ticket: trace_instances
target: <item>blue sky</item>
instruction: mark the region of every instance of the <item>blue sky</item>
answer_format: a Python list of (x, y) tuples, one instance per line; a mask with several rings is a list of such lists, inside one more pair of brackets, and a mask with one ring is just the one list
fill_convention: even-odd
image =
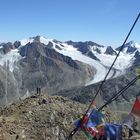
[[(39, 35), (49, 38), (57, 39), (63, 41), (69, 40), (80, 41), (90, 40), (95, 42), (101, 44), (109, 46), (110, 45), (115, 47), (120, 46), (138, 14), (140, 11), (140, 0), (0, 0), (0, 40), (12, 41)], [(140, 20), (139, 20), (129, 40), (133, 40), (140, 43)]]

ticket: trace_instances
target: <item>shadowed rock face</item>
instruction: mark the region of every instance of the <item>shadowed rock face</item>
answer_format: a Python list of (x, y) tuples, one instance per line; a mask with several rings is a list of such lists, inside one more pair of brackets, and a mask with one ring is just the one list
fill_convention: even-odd
[(105, 54), (114, 55), (118, 54), (113, 50), (114, 49), (110, 46), (108, 46), (105, 52)]
[(19, 98), (17, 92), (17, 83), (12, 73), (6, 68), (4, 68), (0, 67), (0, 105), (2, 105), (10, 103), (17, 100)]
[(14, 48), (19, 48), (20, 44), (21, 45), (20, 41), (15, 41), (13, 45), (16, 47)]
[(4, 47), (0, 49), (0, 53), (5, 54), (6, 54), (12, 50), (10, 49), (14, 49), (16, 47), (10, 42), (6, 43), (0, 45)]
[[(77, 42), (69, 41), (65, 43), (68, 43), (66, 44), (72, 45), (76, 48), (81, 52), (86, 55), (92, 58), (93, 59), (98, 60), (96, 61), (100, 61), (91, 51), (90, 47), (92, 46), (96, 46), (100, 48), (105, 47), (103, 46), (98, 44), (91, 41), (81, 42)], [(101, 53), (99, 49), (97, 48), (94, 50), (98, 53)]]
[(13, 49), (17, 48), (21, 45), (20, 41), (15, 41), (14, 43), (8, 42), (9, 43), (4, 43), (0, 44), (1, 47), (2, 45), (2, 48), (0, 48), (0, 54), (4, 54), (4, 55), (11, 51)]
[(38, 42), (34, 42), (28, 44), (20, 49), (20, 53), (22, 57), (25, 57), (19, 62), (19, 66), (23, 74), (22, 76), (24, 84), (22, 86), (23, 89), (35, 90), (37, 86), (40, 87), (44, 88), (45, 91), (46, 89), (48, 93), (52, 93), (53, 92), (58, 91), (61, 89), (66, 89), (72, 87), (78, 86), (84, 84), (85, 80), (90, 78), (90, 76), (94, 74), (94, 72), (91, 68), (91, 67), (87, 65), (87, 66), (77, 61), (73, 61), (71, 58), (58, 53), (50, 47), (50, 44), (47, 46)]
[(50, 42), (47, 46), (43, 44), (42, 44), (39, 42), (33, 42), (35, 43), (30, 43), (20, 49), (20, 55), (23, 57), (27, 57), (24, 60), (24, 62), (28, 63), (34, 66), (36, 67), (34, 68), (38, 67), (37, 63), (36, 63), (41, 56), (42, 58), (46, 59), (45, 62), (48, 66), (49, 63), (49, 65), (53, 65), (53, 62), (56, 61), (56, 62), (59, 61), (63, 62), (72, 67), (76, 69), (80, 69), (80, 68), (76, 62), (74, 61), (69, 57), (64, 56), (58, 53), (53, 49), (52, 50), (50, 46)]
[(134, 57), (135, 59), (133, 64), (133, 68), (134, 68), (137, 67), (135, 68), (140, 67), (140, 52), (138, 51), (136, 51)]

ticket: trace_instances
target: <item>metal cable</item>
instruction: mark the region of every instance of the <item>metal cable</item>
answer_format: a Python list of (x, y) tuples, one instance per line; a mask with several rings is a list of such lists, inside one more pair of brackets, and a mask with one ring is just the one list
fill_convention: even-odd
[(122, 89), (116, 94), (111, 98), (102, 106), (98, 109), (98, 111), (102, 110), (102, 109), (115, 100), (121, 95), (123, 95), (121, 94), (125, 91), (138, 80), (140, 76), (135, 77), (131, 82), (130, 82)]

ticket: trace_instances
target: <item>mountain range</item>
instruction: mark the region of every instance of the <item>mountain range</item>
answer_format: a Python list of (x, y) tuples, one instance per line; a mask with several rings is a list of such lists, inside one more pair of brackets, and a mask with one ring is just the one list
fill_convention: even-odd
[[(63, 42), (53, 39), (49, 39), (41, 36), (38, 36), (13, 42), (3, 43), (0, 44), (0, 100), (0, 104), (3, 105), (8, 104), (35, 94), (37, 88), (41, 88), (41, 92), (44, 93), (56, 95), (57, 94), (69, 97), (76, 100), (81, 102), (85, 102), (85, 100), (90, 100), (95, 93), (100, 83), (104, 78), (108, 70), (116, 56), (120, 48), (120, 47), (115, 49), (110, 46), (103, 46), (91, 41), (81, 42), (75, 42), (71, 41)], [(132, 41), (125, 44), (125, 45), (107, 79), (108, 79), (106, 83), (101, 92), (102, 101), (106, 101), (113, 94), (114, 94), (132, 79), (136, 74), (134, 70), (140, 66), (140, 45)], [(138, 91), (138, 85), (136, 85), (134, 91)], [(128, 95), (123, 97), (123, 99), (127, 100)], [(110, 91), (110, 87), (114, 89)]]

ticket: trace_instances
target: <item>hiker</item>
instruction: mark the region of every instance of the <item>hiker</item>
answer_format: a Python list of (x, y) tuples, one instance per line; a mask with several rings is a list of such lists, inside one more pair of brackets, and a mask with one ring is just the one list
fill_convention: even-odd
[(37, 95), (40, 95), (41, 93), (41, 88), (38, 88), (37, 86)]

